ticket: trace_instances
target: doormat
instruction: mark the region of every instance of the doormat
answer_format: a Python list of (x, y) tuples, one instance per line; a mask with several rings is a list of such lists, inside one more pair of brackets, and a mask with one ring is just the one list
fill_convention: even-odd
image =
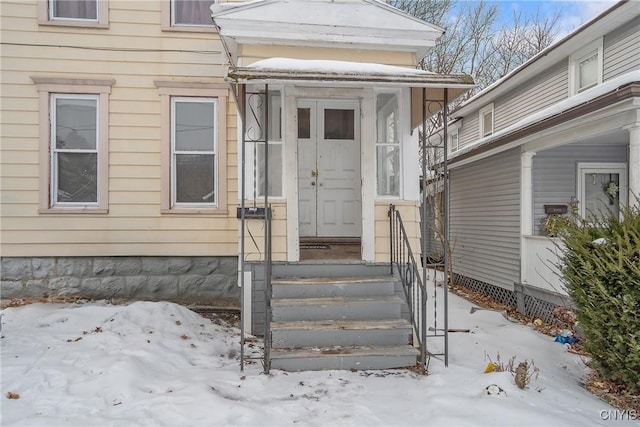
[(330, 245), (324, 244), (301, 244), (300, 247), (300, 249), (331, 249)]

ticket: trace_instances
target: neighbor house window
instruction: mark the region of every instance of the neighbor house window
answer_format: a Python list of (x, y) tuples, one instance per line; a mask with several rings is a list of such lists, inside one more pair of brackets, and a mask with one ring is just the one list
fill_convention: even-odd
[(456, 129), (452, 129), (454, 130), (451, 130), (448, 137), (449, 137), (448, 145), (449, 147), (449, 152), (454, 152), (458, 150), (459, 148), (459, 139), (458, 130)]
[(210, 31), (213, 27), (210, 6), (215, 3), (220, 2), (217, 0), (164, 0), (162, 3), (163, 25), (163, 30), (204, 31)]
[(228, 89), (224, 84), (189, 82), (155, 81), (161, 97), (161, 117), (162, 123), (161, 136), (161, 213), (201, 213), (226, 214), (226, 104)]
[(480, 121), (480, 137), (482, 138), (494, 134), (494, 108), (493, 103), (481, 109), (479, 113)]
[(216, 191), (217, 181), (217, 163), (216, 148), (217, 144), (216, 105), (216, 100), (212, 98), (190, 98), (174, 97), (171, 104), (171, 169), (172, 173), (171, 182), (172, 206), (194, 206), (215, 207), (217, 203)]
[(569, 73), (570, 89), (571, 95), (576, 94), (602, 83), (603, 54), (602, 41), (601, 39), (586, 46), (570, 57), (570, 68)]
[(399, 118), (399, 110), (398, 95), (395, 93), (379, 93), (376, 98), (376, 127), (377, 131), (376, 148), (376, 187), (378, 196), (400, 197), (400, 151), (399, 128), (398, 122)]
[(46, 78), (32, 76), (31, 79), (36, 83), (40, 99), (40, 213), (80, 212), (106, 213), (108, 206), (108, 167), (109, 139), (108, 134), (109, 96), (114, 80)]
[(108, 0), (38, 0), (38, 6), (39, 24), (44, 25), (61, 25), (101, 27), (108, 27)]

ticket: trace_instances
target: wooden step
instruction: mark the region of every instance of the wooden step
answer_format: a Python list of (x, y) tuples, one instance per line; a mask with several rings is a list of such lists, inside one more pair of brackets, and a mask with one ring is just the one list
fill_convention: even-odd
[(272, 347), (277, 348), (310, 347), (319, 347), (335, 345), (342, 346), (356, 346), (361, 345), (388, 346), (405, 345), (411, 342), (412, 327), (408, 321), (399, 319), (394, 320), (360, 321), (338, 321), (332, 320), (310, 321), (275, 322), (271, 324), (272, 338)]
[(370, 277), (338, 277), (316, 278), (292, 277), (281, 277), (275, 278), (272, 282), (273, 298), (277, 299), (282, 298), (311, 298), (334, 297), (341, 296), (345, 297), (352, 296), (392, 296), (395, 292), (395, 281), (392, 277), (386, 276), (374, 276)]
[(291, 349), (271, 349), (271, 368), (289, 371), (322, 370), (348, 370), (387, 369), (415, 366), (419, 351), (414, 347), (407, 345), (403, 346), (337, 346), (317, 348), (308, 347)]
[(353, 321), (364, 320), (400, 319), (403, 300), (396, 296), (376, 296), (372, 297), (338, 297), (293, 299), (295, 298), (273, 299), (271, 305), (273, 322), (328, 320), (349, 320)]

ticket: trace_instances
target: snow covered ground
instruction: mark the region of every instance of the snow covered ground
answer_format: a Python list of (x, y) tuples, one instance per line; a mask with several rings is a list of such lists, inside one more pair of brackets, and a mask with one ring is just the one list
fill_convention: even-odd
[[(275, 371), (265, 376), (258, 362), (239, 371), (239, 330), (218, 325), (179, 305), (162, 302), (138, 302), (123, 306), (96, 303), (78, 304), (36, 304), (3, 310), (1, 349), (1, 425), (74, 426), (148, 426), (299, 425), (326, 426), (348, 425), (501, 426), (557, 426), (640, 425), (587, 392), (581, 385), (588, 371), (582, 359), (559, 344), (527, 327), (509, 322), (497, 312), (481, 311), (470, 314), (471, 303), (452, 295), (450, 299), (450, 328), (470, 328), (470, 333), (450, 333), (450, 366), (446, 369), (440, 361), (432, 359), (427, 377), (405, 370), (371, 371), (334, 371), (291, 373)], [(517, 361), (534, 359), (540, 373), (527, 389), (518, 389), (510, 372), (483, 374), (490, 355), (494, 361), (498, 352), (504, 362), (514, 355)], [(505, 392), (487, 395), (486, 387), (495, 384)]]

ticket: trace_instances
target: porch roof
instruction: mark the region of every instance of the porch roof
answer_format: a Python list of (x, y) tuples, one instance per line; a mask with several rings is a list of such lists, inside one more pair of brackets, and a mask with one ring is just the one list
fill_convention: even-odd
[[(253, 83), (274, 84), (303, 84), (319, 86), (366, 87), (376, 86), (395, 87), (408, 87), (412, 89), (412, 99), (420, 100), (422, 87), (426, 89), (426, 97), (424, 101), (451, 102), (475, 86), (472, 77), (464, 74), (458, 75), (444, 75), (422, 70), (381, 64), (326, 60), (308, 60), (285, 58), (272, 58), (256, 62), (247, 67), (237, 67), (230, 70), (226, 79), (231, 82), (241, 84)], [(434, 113), (443, 107), (433, 105), (428, 113)], [(445, 100), (445, 88), (447, 96)]]

